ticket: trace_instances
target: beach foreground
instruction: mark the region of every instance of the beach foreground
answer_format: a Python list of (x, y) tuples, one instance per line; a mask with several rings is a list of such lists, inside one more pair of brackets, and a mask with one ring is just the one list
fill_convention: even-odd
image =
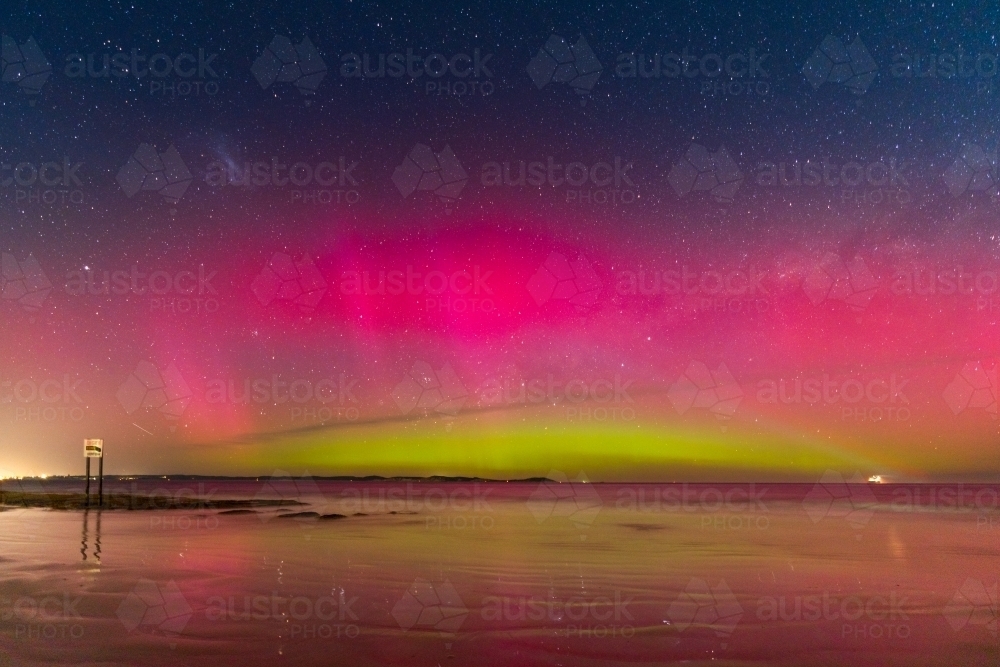
[[(542, 482), (347, 482), (289, 478), (254, 481), (173, 480), (111, 483), (149, 501), (151, 511), (9, 507), (0, 514), (0, 665), (100, 664), (105, 665), (604, 665), (613, 664), (816, 665), (995, 665), (1000, 663), (997, 634), (997, 591), (1000, 526), (995, 487), (871, 485), (624, 485)], [(220, 507), (219, 499), (242, 499), (259, 504)], [(308, 507), (265, 503), (274, 500), (302, 502)], [(182, 509), (171, 509), (170, 500), (185, 497)]]

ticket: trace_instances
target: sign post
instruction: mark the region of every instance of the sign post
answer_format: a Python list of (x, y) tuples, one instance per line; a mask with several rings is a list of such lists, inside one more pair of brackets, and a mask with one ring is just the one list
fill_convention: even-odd
[(86, 507), (90, 507), (90, 458), (99, 458), (98, 484), (99, 496), (99, 507), (103, 506), (103, 439), (84, 439), (84, 454), (86, 461)]

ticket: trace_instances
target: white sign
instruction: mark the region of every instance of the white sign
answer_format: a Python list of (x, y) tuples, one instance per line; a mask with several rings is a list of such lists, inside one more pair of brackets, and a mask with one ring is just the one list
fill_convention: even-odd
[(103, 439), (84, 439), (84, 454), (85, 458), (103, 458)]

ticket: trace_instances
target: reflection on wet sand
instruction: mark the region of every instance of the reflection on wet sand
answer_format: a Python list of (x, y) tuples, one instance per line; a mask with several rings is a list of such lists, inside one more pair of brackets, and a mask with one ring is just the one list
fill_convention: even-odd
[[(12, 602), (0, 610), (0, 651), (17, 656), (20, 665), (85, 662), (134, 665), (581, 665), (668, 664), (882, 667), (883, 665), (997, 665), (996, 563), (999, 557), (992, 508), (887, 503), (887, 495), (849, 510), (799, 489), (589, 485), (584, 489), (550, 488), (548, 485), (326, 485), (303, 512), (280, 507), (216, 511), (49, 511), (29, 508), (0, 513), (0, 586)], [(72, 618), (32, 616), (30, 602)]]
[[(92, 555), (96, 564), (100, 566), (101, 560), (101, 518), (102, 512), (99, 508), (95, 513), (95, 524), (94, 547)], [(88, 561), (87, 550), (89, 548), (88, 535), (90, 509), (85, 509), (82, 513), (82, 530), (81, 547), (80, 551), (83, 561)]]

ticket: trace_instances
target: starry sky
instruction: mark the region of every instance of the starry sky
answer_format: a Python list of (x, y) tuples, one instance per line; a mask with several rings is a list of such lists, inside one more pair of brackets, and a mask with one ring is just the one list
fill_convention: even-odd
[(0, 84), (0, 476), (81, 473), (81, 439), (105, 438), (109, 473), (257, 475), (280, 469), (323, 475), (473, 475), (507, 479), (561, 472), (604, 481), (815, 480), (826, 470), (904, 481), (998, 479), (997, 322), (1000, 317), (1000, 193), (995, 122), (1000, 100), (998, 9), (984, 2), (959, 8), (921, 3), (834, 3), (798, 11), (784, 3), (489, 3), (477, 6), (388, 3), (77, 3), (14, 0), (3, 7), (3, 80)]

